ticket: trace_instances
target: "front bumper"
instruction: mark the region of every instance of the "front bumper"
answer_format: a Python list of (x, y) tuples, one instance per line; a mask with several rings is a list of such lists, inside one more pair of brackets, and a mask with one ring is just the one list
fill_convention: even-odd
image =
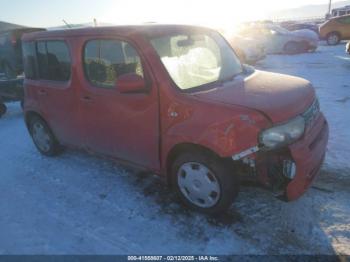
[[(258, 152), (256, 158), (256, 172), (261, 183), (274, 192), (276, 196), (283, 200), (290, 201), (295, 200), (304, 194), (311, 184), (319, 172), (325, 156), (329, 133), (329, 130), (327, 122), (322, 113), (319, 113), (316, 119), (309, 123), (304, 135), (301, 139), (284, 149), (276, 152)], [(295, 163), (295, 176), (291, 179), (286, 176), (283, 171), (283, 164), (286, 160)]]
[(325, 156), (329, 133), (328, 123), (321, 112), (319, 116), (315, 121), (315, 123), (308, 128), (303, 138), (297, 142), (289, 146), (290, 154), (296, 165), (296, 177), (288, 183), (285, 194), (288, 200), (295, 200), (305, 193), (305, 192), (309, 187), (316, 176), (319, 172)]

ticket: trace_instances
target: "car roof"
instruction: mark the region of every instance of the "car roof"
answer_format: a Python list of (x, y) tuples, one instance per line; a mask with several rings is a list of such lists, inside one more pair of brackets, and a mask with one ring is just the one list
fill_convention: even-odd
[(175, 25), (153, 24), (147, 24), (145, 25), (127, 25), (117, 26), (95, 27), (91, 27), (75, 29), (58, 30), (48, 31), (43, 31), (25, 34), (22, 39), (24, 41), (30, 41), (38, 39), (53, 38), (65, 38), (78, 36), (101, 35), (110, 35), (117, 34), (120, 36), (128, 36), (134, 34), (139, 34), (147, 36), (159, 36), (168, 34), (173, 32), (190, 31), (201, 31), (205, 30), (207, 31), (212, 29), (198, 26), (186, 25)]

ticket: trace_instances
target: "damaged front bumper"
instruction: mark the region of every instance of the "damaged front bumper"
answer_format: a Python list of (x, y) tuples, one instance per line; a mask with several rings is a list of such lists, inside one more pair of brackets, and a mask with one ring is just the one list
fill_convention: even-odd
[[(254, 172), (258, 179), (265, 187), (269, 189), (279, 198), (286, 201), (290, 201), (295, 200), (304, 194), (311, 184), (319, 172), (325, 156), (327, 143), (328, 143), (329, 130), (327, 122), (322, 113), (319, 113), (318, 117), (307, 128), (302, 138), (296, 142), (282, 149), (274, 151), (264, 151), (251, 149), (254, 153), (241, 159), (244, 161), (249, 162), (250, 166), (254, 168)], [(248, 157), (251, 161), (246, 161)], [(254, 161), (254, 165), (251, 165), (252, 161)]]
[(296, 177), (288, 183), (286, 190), (286, 196), (288, 200), (294, 200), (301, 196), (308, 188), (318, 173), (324, 160), (329, 136), (329, 129), (327, 121), (321, 113), (320, 117), (316, 120), (314, 125), (306, 132), (302, 140), (289, 146), (290, 153), (296, 165)]

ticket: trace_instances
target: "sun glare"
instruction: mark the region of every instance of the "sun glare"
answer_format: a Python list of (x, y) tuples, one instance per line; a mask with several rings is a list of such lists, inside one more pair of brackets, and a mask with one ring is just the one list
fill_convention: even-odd
[(116, 24), (134, 24), (152, 22), (161, 23), (184, 24), (192, 24), (218, 28), (229, 28), (241, 22), (248, 21), (266, 19), (269, 10), (270, 10), (264, 1), (249, 1), (245, 2), (239, 1), (226, 1), (222, 0), (212, 1), (197, 1), (179, 0), (175, 3), (171, 3), (167, 1), (155, 0), (137, 2), (137, 9), (130, 1), (121, 5), (113, 4), (120, 9), (130, 10), (131, 8), (133, 12), (126, 15), (120, 15), (110, 14), (111, 9), (107, 10), (100, 19), (103, 21), (110, 21)]

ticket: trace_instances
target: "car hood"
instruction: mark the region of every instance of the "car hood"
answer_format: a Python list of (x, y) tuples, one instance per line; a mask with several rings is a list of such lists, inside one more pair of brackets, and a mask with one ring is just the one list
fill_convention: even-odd
[(202, 100), (211, 101), (231, 105), (236, 105), (250, 108), (262, 112), (270, 118), (273, 123), (283, 122), (304, 112), (311, 104), (315, 98), (315, 93), (313, 88), (309, 82), (301, 78), (280, 74), (261, 71), (256, 71), (248, 76), (241, 76), (216, 88), (206, 91), (195, 93), (193, 95)]

